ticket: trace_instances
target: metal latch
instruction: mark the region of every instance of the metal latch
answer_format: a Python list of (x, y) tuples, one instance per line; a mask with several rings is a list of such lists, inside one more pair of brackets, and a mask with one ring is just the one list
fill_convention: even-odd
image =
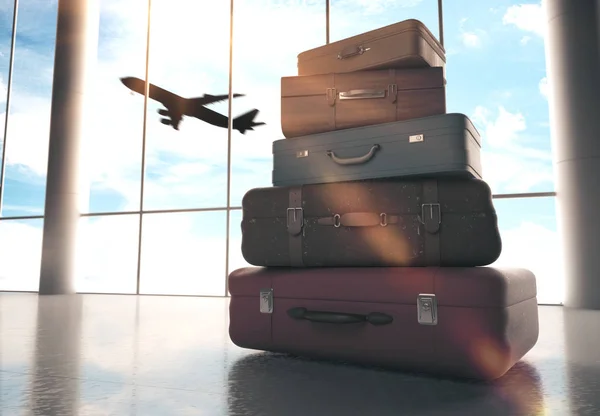
[(419, 294), (417, 298), (417, 303), (418, 323), (422, 325), (437, 325), (438, 321), (437, 312), (437, 305), (436, 296), (433, 294)]
[(422, 142), (424, 141), (424, 135), (422, 134), (419, 134), (415, 135), (410, 135), (409, 138), (409, 143)]
[(261, 289), (260, 292), (260, 312), (263, 313), (271, 314), (273, 311), (273, 290), (274, 289), (271, 288), (267, 289)]
[(308, 157), (309, 155), (309, 151), (307, 150), (296, 151), (296, 158), (301, 158)]

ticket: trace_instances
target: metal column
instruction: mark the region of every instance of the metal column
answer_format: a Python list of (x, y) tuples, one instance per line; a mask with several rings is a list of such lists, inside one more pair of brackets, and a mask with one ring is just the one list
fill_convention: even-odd
[(75, 257), (77, 242), (77, 232), (80, 215), (79, 197), (80, 191), (80, 159), (86, 115), (86, 103), (89, 92), (90, 72), (94, 70), (97, 50), (99, 18), (99, 7), (98, 0), (59, 0), (56, 37), (49, 147), (41, 269), (39, 289), (39, 294), (69, 294), (75, 292)]
[(548, 25), (546, 44), (547, 71), (551, 94), (549, 100), (552, 137), (555, 160), (558, 226), (563, 255), (566, 286), (565, 307), (600, 309), (600, 223), (599, 219), (600, 195), (600, 61), (599, 1), (595, 0), (544, 0)]

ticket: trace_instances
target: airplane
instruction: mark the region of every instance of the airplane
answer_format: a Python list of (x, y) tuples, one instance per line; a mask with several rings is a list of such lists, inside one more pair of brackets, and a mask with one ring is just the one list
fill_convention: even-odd
[[(175, 130), (179, 130), (179, 125), (184, 115), (197, 118), (205, 122), (218, 127), (228, 128), (229, 118), (225, 116), (205, 107), (206, 105), (225, 100), (230, 97), (227, 95), (215, 95), (205, 94), (201, 97), (189, 98), (185, 98), (149, 83), (149, 98), (157, 101), (163, 104), (166, 109), (159, 109), (157, 113), (168, 118), (160, 118), (161, 123), (172, 126)], [(254, 130), (253, 127), (267, 124), (263, 122), (255, 122), (254, 119), (260, 110), (254, 109), (241, 115), (233, 120), (233, 128), (243, 134), (248, 130)], [(134, 77), (124, 77), (120, 79), (123, 84), (132, 91), (144, 95), (145, 91), (145, 81)], [(233, 98), (244, 96), (243, 94), (233, 94)]]

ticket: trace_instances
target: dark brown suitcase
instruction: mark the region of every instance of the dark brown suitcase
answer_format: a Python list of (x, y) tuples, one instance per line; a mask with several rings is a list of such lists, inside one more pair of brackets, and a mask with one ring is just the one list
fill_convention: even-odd
[(446, 113), (446, 105), (445, 82), (442, 67), (401, 70), (395, 69), (309, 76), (281, 77), (281, 124), (284, 137), (289, 138), (331, 131), (432, 116)]
[(247, 192), (242, 201), (242, 255), (248, 263), (255, 266), (331, 267), (364, 266), (483, 266), (493, 263), (501, 254), (501, 240), (489, 186), (482, 180), (466, 178), (421, 178), (415, 179), (396, 178), (392, 179), (344, 182), (286, 187), (256, 188)]
[[(420, 20), (410, 19), (393, 24), (305, 51), (298, 55), (298, 75), (302, 76), (335, 73), (353, 72), (363, 70), (398, 68), (445, 67), (446, 60), (444, 47)], [(440, 20), (440, 33), (444, 30)]]
[(322, 268), (304, 269), (282, 268), (245, 268), (234, 271), (229, 275), (230, 305), (230, 338), (238, 347), (367, 364), (460, 377), (490, 380), (502, 376), (536, 344), (539, 332), (536, 282), (534, 274), (524, 269), (503, 269), (487, 267), (467, 268)]

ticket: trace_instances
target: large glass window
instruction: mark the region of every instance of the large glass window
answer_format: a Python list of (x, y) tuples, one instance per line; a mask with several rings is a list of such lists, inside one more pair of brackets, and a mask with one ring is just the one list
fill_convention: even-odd
[(140, 293), (150, 294), (198, 295), (223, 296), (225, 292), (226, 215), (226, 211), (216, 211), (212, 212), (194, 212), (155, 214), (143, 214), (142, 231)]
[(84, 217), (80, 219), (79, 228), (77, 262), (78, 271), (76, 283), (76, 291), (81, 292), (104, 293), (136, 293), (139, 235), (139, 215), (110, 215), (112, 216)]
[(542, 197), (540, 198), (505, 199), (494, 199), (494, 205), (497, 212), (502, 242), (502, 254), (493, 266), (515, 267), (529, 269), (537, 276), (538, 303), (558, 304), (563, 302), (564, 286), (564, 278), (562, 270), (562, 256), (557, 231), (555, 207), (555, 198)]
[[(167, 91), (161, 92), (148, 102), (146, 162), (144, 210), (221, 207), (226, 206), (228, 101), (223, 97), (218, 101), (210, 96), (228, 95), (228, 78), (230, 7), (228, 1), (192, 2), (187, 0), (153, 1), (151, 15), (149, 73), (150, 83)], [(168, 110), (169, 115), (159, 115), (158, 111)], [(165, 126), (160, 120), (172, 123)]]
[(100, 12), (100, 29), (98, 41), (97, 64), (95, 75), (92, 124), (87, 126), (85, 141), (86, 171), (83, 172), (89, 185), (87, 197), (89, 212), (137, 211), (140, 207), (140, 188), (141, 176), (144, 98), (128, 89), (119, 79), (126, 77), (134, 77), (144, 80), (145, 74), (148, 0), (102, 0)]
[(233, 75), (233, 89), (235, 93), (242, 93), (246, 96), (237, 98), (232, 103), (233, 115), (237, 117), (255, 109), (260, 110), (254, 121), (267, 123), (256, 127), (254, 131), (247, 131), (243, 134), (236, 130), (232, 131), (232, 149), (231, 206), (239, 206), (245, 192), (251, 188), (272, 186), (272, 142), (283, 138), (281, 127), (281, 77), (297, 75), (297, 55), (302, 51), (325, 44), (325, 3), (309, 1), (303, 2), (275, 2), (260, 0), (236, 0), (234, 8)]
[(26, 220), (0, 220), (0, 289), (10, 291), (39, 291), (39, 282), (41, 259), (43, 224), (43, 219), (30, 219)]
[[(143, 156), (145, 160), (143, 211), (217, 209), (227, 206), (227, 175), (230, 2), (153, 2), (149, 12), (147, 0), (106, 0), (101, 3), (93, 124), (85, 136), (88, 212), (139, 211)], [(483, 175), (495, 194), (554, 190), (547, 102), (548, 89), (545, 72), (542, 5), (496, 5), (463, 1), (444, 5), (447, 111), (468, 114), (482, 136)], [(139, 215), (89, 216), (81, 219), (77, 290), (84, 292), (136, 293), (138, 269), (138, 242), (141, 233), (140, 293), (150, 294), (221, 295), (225, 292), (226, 209), (213, 211), (145, 213), (139, 230)], [(325, 1), (299, 1), (235, 0), (234, 9), (232, 94), (244, 94), (231, 102), (231, 117), (235, 118), (258, 109), (254, 122), (266, 123), (242, 134), (236, 127), (231, 132), (231, 206), (238, 207), (248, 189), (272, 186), (272, 141), (284, 138), (281, 126), (281, 77), (297, 75), (297, 54), (326, 43)], [(43, 215), (57, 3), (34, 0), (21, 0), (6, 144), (6, 169), (2, 217)], [(537, 277), (540, 303), (561, 303), (563, 293), (553, 198), (495, 200), (504, 245), (502, 255), (495, 264), (530, 268)], [(331, 0), (330, 41), (332, 42), (407, 19), (419, 19), (439, 38), (437, 1), (366, 2), (362, 0)], [(43, 220), (1, 221), (0, 288), (10, 290), (37, 290)], [(1, 11), (0, 46), (0, 115), (5, 111), (11, 38), (12, 8)], [(247, 266), (241, 253), (241, 210), (231, 210), (228, 271)], [(149, 82), (167, 92), (152, 89), (144, 115), (148, 13), (150, 17)], [(124, 76), (140, 80), (132, 92), (121, 80)], [(23, 266), (23, 257), (35, 259)], [(147, 146), (142, 156), (144, 131)]]
[[(16, 43), (12, 77), (11, 104), (9, 109), (7, 135), (4, 142), (6, 146), (5, 174), (2, 216), (30, 216), (43, 214), (48, 150), (49, 129), (57, 7), (55, 2), (24, 0), (19, 3)], [(10, 54), (12, 11), (9, 6), (9, 13), (3, 12), (2, 20), (7, 22), (0, 34), (0, 43), (3, 54), (2, 60), (7, 67)]]

